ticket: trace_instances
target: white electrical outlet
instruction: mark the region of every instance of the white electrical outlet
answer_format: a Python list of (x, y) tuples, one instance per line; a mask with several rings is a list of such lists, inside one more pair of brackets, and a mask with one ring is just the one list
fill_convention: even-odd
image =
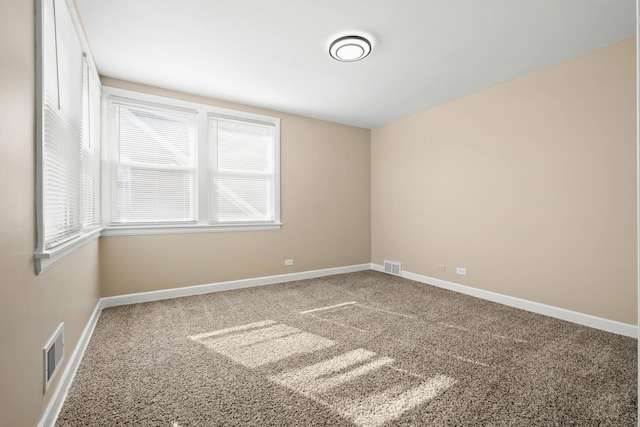
[(285, 259), (284, 264), (286, 266), (292, 266), (294, 264), (294, 260), (292, 259)]
[(446, 270), (446, 266), (444, 265), (438, 265), (437, 270), (438, 271), (445, 272)]
[(456, 267), (456, 273), (460, 275), (467, 275), (467, 269), (462, 267)]

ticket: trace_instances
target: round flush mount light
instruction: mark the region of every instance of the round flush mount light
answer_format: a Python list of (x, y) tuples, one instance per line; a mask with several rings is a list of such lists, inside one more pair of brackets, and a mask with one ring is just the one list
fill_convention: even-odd
[(366, 38), (359, 36), (352, 35), (338, 38), (331, 43), (329, 51), (332, 58), (344, 62), (352, 62), (360, 60), (366, 57), (371, 51), (371, 44)]

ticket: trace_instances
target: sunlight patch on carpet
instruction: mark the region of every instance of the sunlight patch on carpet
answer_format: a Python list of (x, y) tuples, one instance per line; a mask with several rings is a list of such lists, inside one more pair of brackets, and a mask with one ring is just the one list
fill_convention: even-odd
[(335, 308), (338, 308), (350, 305), (354, 305), (357, 303), (354, 301), (350, 302), (348, 302), (336, 304), (334, 305), (316, 308), (303, 311), (300, 312), (300, 314), (306, 314), (314, 312), (327, 310)]
[(393, 315), (407, 318), (417, 320), (417, 317), (410, 315), (405, 314), (394, 311), (382, 309), (374, 307), (367, 306), (362, 304), (357, 304), (359, 308), (360, 307), (370, 310)]
[[(457, 382), (447, 375), (438, 375), (432, 378), (427, 378), (393, 366), (395, 360), (362, 348), (358, 348), (318, 362), (269, 376), (269, 380), (296, 392), (327, 407), (331, 410), (361, 427), (376, 427), (399, 417), (408, 411), (435, 398)], [(297, 355), (312, 353), (336, 345), (334, 341), (275, 321), (268, 320), (232, 327), (190, 336), (189, 338), (224, 356), (248, 368), (257, 368), (267, 364), (284, 360)], [(341, 308), (353, 302), (327, 307), (326, 309)], [(324, 306), (319, 310), (314, 309), (308, 312), (324, 311)]]
[(402, 385), (395, 386), (384, 391), (350, 401), (343, 406), (334, 408), (342, 415), (360, 426), (376, 427), (399, 417), (404, 413), (417, 406), (433, 399), (456, 383), (455, 380), (447, 376), (439, 375), (424, 382), (417, 386), (406, 389)]
[(272, 321), (265, 321), (233, 328), (229, 328), (193, 336), (189, 338), (204, 345), (212, 350), (229, 358), (236, 362), (250, 368), (254, 368), (302, 354), (310, 353), (327, 348), (335, 344), (334, 341), (282, 324), (277, 324)]
[(190, 337), (191, 339), (196, 340), (214, 336), (219, 336), (228, 334), (236, 332), (244, 331), (248, 330), (276, 324), (276, 322), (271, 320), (267, 320), (265, 321), (257, 322), (239, 326), (227, 328), (223, 329), (191, 336)]
[[(405, 371), (391, 366), (395, 359), (387, 357), (380, 357), (376, 353), (360, 348), (315, 364), (272, 376), (269, 379), (324, 405), (360, 426), (375, 427), (397, 418), (406, 412), (421, 404), (428, 402), (456, 383), (456, 379), (443, 375), (439, 375), (433, 378), (424, 378), (413, 374), (408, 380)], [(341, 388), (355, 387), (360, 393), (340, 393)], [(384, 374), (372, 375), (386, 368), (390, 368)]]
[(320, 362), (313, 365), (298, 369), (269, 378), (279, 384), (292, 388), (301, 393), (306, 395), (323, 393), (334, 387), (350, 381), (371, 371), (393, 363), (393, 359), (387, 357), (383, 357), (369, 362), (343, 373), (338, 372), (369, 360), (375, 357), (376, 353), (362, 349), (357, 349), (325, 361)]

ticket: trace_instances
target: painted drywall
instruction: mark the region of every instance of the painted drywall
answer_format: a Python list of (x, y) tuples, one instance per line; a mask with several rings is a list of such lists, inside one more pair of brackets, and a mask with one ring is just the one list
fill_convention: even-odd
[[(370, 130), (178, 93), (103, 77), (103, 85), (117, 87), (281, 118), (281, 220), (284, 225), (279, 230), (269, 231), (104, 237), (100, 239), (101, 270), (103, 296), (109, 296), (187, 286), (367, 263), (370, 259)], [(285, 267), (284, 259), (294, 259), (294, 265)]]
[[(38, 423), (77, 342), (99, 298), (98, 243), (94, 241), (40, 275), (35, 276), (34, 255), (36, 239), (35, 216), (35, 1), (11, 1), (0, 2), (0, 113), (0, 198), (2, 205), (0, 212), (0, 320), (0, 340), (3, 344), (0, 353), (0, 426), (34, 426)], [(61, 322), (65, 322), (66, 348), (65, 362), (47, 393), (43, 395), (43, 347)]]
[[(637, 324), (636, 271), (636, 132), (635, 37), (372, 130), (372, 263), (381, 264), (384, 259), (402, 262), (403, 270), (630, 324)], [(467, 276), (456, 275), (456, 267), (467, 267)], [(446, 266), (446, 272), (438, 271), (438, 266)]]

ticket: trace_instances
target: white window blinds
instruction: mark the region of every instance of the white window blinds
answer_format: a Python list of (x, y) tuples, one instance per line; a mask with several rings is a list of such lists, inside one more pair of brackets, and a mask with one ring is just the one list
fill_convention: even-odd
[(36, 151), (37, 167), (36, 193), (37, 223), (36, 273), (40, 273), (98, 235), (102, 228), (100, 214), (101, 188), (100, 153), (101, 85), (93, 62), (87, 53), (86, 44), (75, 11), (67, 0), (43, 0), (36, 3), (38, 84), (37, 137)]
[(187, 222), (196, 220), (196, 203), (195, 198), (196, 176), (196, 112), (187, 111), (114, 100), (111, 104), (111, 140), (114, 147), (116, 160), (113, 164), (112, 195), (113, 193), (111, 223), (130, 224)]
[[(93, 218), (85, 218), (85, 204), (97, 205), (100, 197), (86, 196), (87, 186), (93, 188), (95, 182), (99, 183), (99, 150), (88, 150), (92, 145), (97, 148), (99, 137), (93, 136), (89, 117), (89, 105), (96, 103), (99, 117), (99, 88), (96, 96), (90, 96), (89, 65), (71, 16), (63, 0), (46, 0), (42, 13), (43, 54), (42, 63), (43, 86), (42, 91), (42, 131), (41, 162), (42, 210), (41, 214), (43, 225), (43, 250), (50, 250), (82, 234), (85, 230), (85, 225), (94, 228), (100, 225), (99, 214)], [(99, 206), (94, 206), (95, 212), (99, 212)]]
[(217, 223), (273, 222), (275, 218), (275, 125), (268, 123), (261, 123), (217, 117), (212, 115), (209, 119), (210, 154), (209, 169), (209, 222)]
[(103, 108), (107, 113), (108, 125), (105, 129), (109, 165), (103, 169), (108, 206), (103, 211), (108, 217), (102, 234), (108, 236), (134, 234), (181, 233), (252, 230), (275, 230), (280, 228), (279, 187), (279, 174), (280, 120), (276, 118), (105, 86)]
[(82, 187), (83, 197), (82, 201), (83, 221), (83, 229), (92, 230), (101, 227), (101, 198), (100, 167), (101, 163), (100, 138), (100, 127), (101, 116), (100, 112), (101, 98), (100, 82), (94, 73), (90, 73), (89, 63), (85, 60), (86, 73), (89, 77), (84, 79), (84, 103), (83, 134), (81, 152), (82, 174)]

